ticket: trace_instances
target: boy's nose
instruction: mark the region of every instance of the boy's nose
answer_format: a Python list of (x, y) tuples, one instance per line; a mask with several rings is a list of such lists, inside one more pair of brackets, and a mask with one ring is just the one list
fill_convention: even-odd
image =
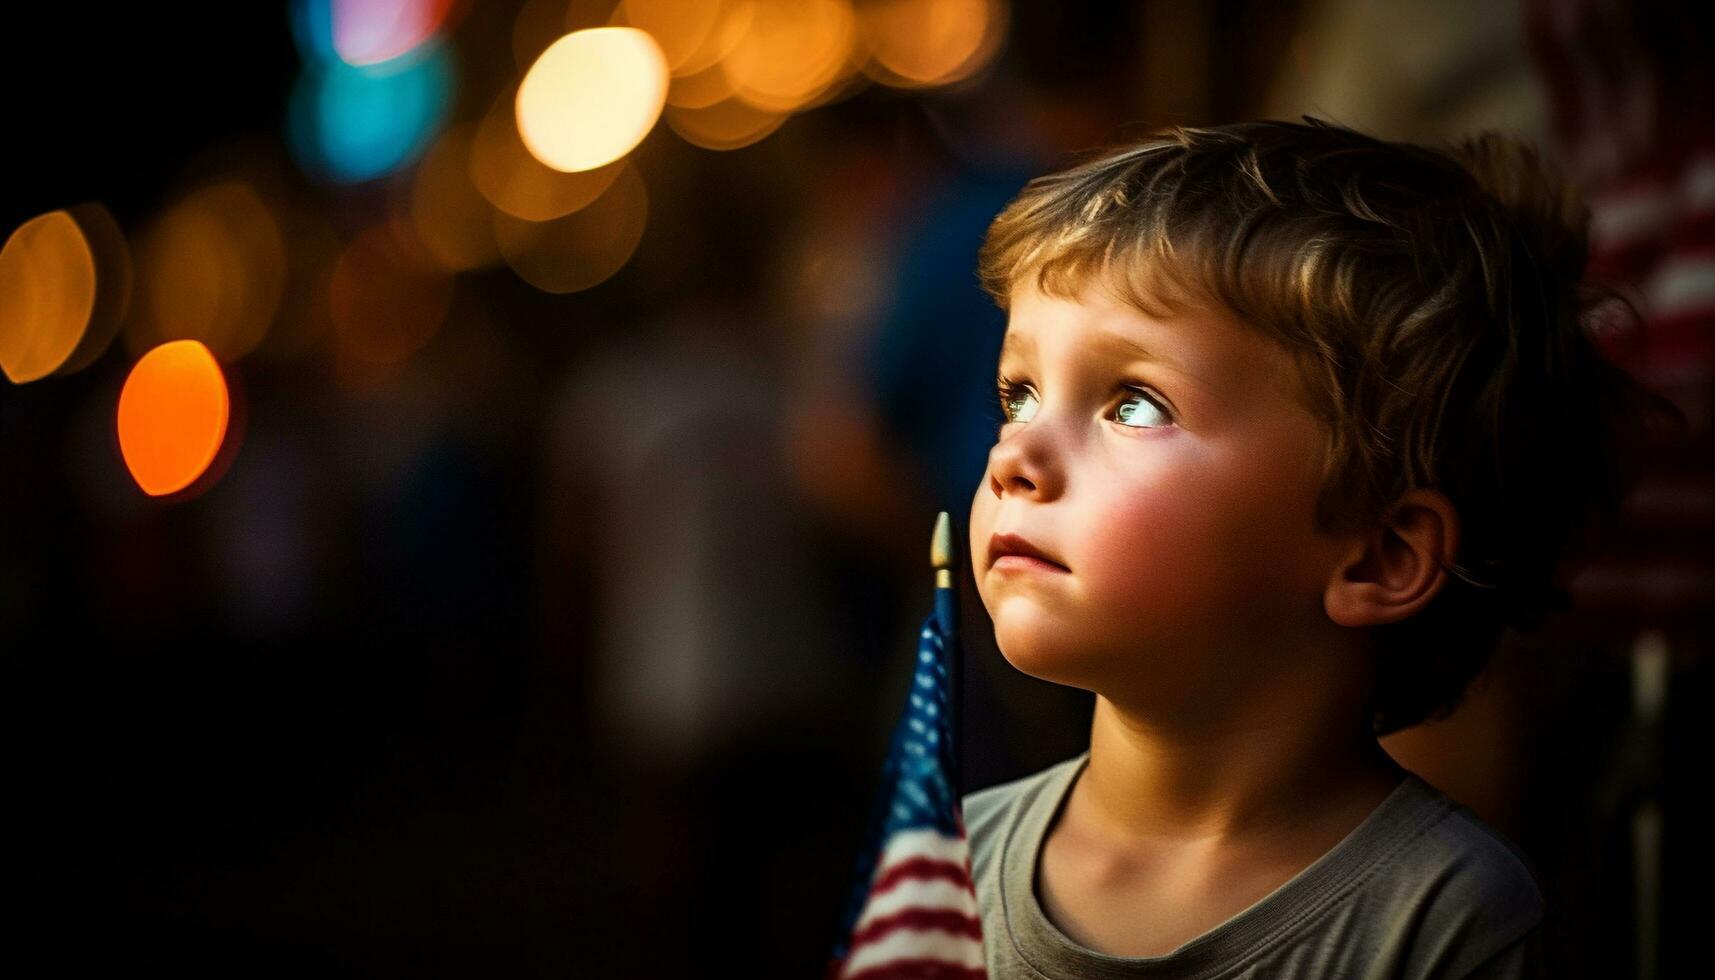
[(997, 499), (1009, 494), (1042, 498), (1057, 492), (1059, 480), (1045, 439), (1028, 427), (1000, 441), (991, 449), (988, 473), (989, 489)]

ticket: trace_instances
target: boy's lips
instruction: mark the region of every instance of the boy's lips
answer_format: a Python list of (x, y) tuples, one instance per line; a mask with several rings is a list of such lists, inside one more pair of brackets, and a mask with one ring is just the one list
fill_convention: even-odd
[(998, 533), (991, 536), (988, 551), (988, 564), (993, 568), (1001, 559), (1010, 557), (1035, 560), (1028, 562), (1008, 562), (1009, 565), (1029, 565), (1037, 567), (1046, 567), (1060, 571), (1070, 570), (1055, 557), (1021, 536), (1013, 533)]

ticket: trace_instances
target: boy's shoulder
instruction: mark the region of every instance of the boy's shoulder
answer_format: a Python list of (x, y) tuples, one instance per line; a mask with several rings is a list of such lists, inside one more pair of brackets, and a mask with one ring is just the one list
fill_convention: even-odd
[(1452, 916), (1461, 919), (1478, 914), (1497, 931), (1522, 935), (1542, 920), (1546, 903), (1530, 860), (1511, 842), (1465, 807), (1414, 775), (1407, 777), (1414, 791), (1445, 809), (1442, 818), (1432, 821), (1378, 871), (1378, 884), (1415, 902), (1428, 915)]
[[(1470, 811), (1415, 775), (1408, 774), (1392, 794), (1347, 838), (1281, 888), (1182, 952), (1232, 963), (1248, 962), (1264, 975), (1304, 948), (1331, 951), (1326, 966), (1334, 972), (1369, 969), (1351, 957), (1393, 966), (1398, 976), (1465, 975), (1484, 968), (1518, 976), (1537, 954), (1530, 944), (1545, 913), (1545, 902), (1530, 864), (1519, 850)], [(1026, 776), (966, 795), (963, 801), (975, 882), (985, 910), (985, 928), (1012, 929), (997, 910), (1008, 887), (1018, 910), (1028, 909), (1029, 874), (1044, 827), (1088, 752)], [(1032, 916), (1020, 911), (1027, 934)]]
[(998, 837), (1005, 827), (1016, 822), (1023, 811), (1045, 792), (1061, 791), (1088, 755), (1086, 751), (1030, 774), (967, 794), (962, 798), (963, 817), (975, 864), (984, 865), (996, 846)]
[(1345, 906), (1361, 908), (1360, 918), (1372, 920), (1363, 930), (1373, 936), (1387, 935), (1388, 946), (1406, 963), (1434, 965), (1437, 975), (1467, 976), (1490, 970), (1505, 976), (1533, 975), (1542, 968), (1536, 943), (1547, 906), (1531, 863), (1517, 847), (1466, 808), (1414, 774), (1408, 774), (1391, 803), (1376, 815), (1396, 818), (1394, 844), (1372, 848), (1366, 858), (1371, 867), (1355, 874)]

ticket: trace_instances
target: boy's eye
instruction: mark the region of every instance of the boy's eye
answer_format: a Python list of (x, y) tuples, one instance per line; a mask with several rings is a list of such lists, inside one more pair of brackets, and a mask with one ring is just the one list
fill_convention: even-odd
[[(1127, 427), (1150, 428), (1171, 424), (1172, 417), (1159, 399), (1143, 388), (1126, 386), (1127, 397), (1115, 408), (1114, 418)], [(1039, 406), (1038, 398), (1028, 385), (1003, 377), (997, 380), (1002, 422), (1029, 422)]]
[(1128, 388), (1128, 397), (1116, 408), (1116, 417), (1122, 424), (1138, 427), (1154, 427), (1168, 424), (1172, 419), (1158, 400), (1144, 390), (1136, 388)]
[(1008, 422), (1027, 422), (1034, 416), (1037, 407), (1034, 393), (1026, 386), (1002, 377), (997, 384), (1003, 421)]

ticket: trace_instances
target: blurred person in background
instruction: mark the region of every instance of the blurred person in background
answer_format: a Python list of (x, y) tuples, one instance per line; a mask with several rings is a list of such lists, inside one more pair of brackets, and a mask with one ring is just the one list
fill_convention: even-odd
[[(866, 685), (846, 651), (862, 640), (837, 628), (832, 611), (855, 598), (829, 588), (828, 569), (782, 464), (782, 318), (772, 292), (778, 256), (773, 242), (786, 226), (797, 192), (760, 175), (793, 170), (805, 146), (779, 137), (747, 158), (703, 157), (674, 172), (656, 209), (661, 256), (640, 255), (640, 267), (660, 284), (654, 316), (599, 343), (569, 368), (550, 406), (542, 507), (551, 579), (589, 592), (578, 605), (593, 745), (590, 787), (602, 786), (610, 818), (606, 868), (619, 912), (611, 917), (628, 962), (660, 975), (692, 975), (697, 961), (746, 962), (760, 976), (813, 972), (826, 915), (838, 895), (839, 875), (805, 874), (805, 868), (839, 868), (848, 857), (823, 830), (823, 812), (858, 811), (869, 775), (852, 752)], [(567, 657), (575, 647), (554, 645), (542, 657)], [(654, 942), (663, 927), (680, 939)]]

